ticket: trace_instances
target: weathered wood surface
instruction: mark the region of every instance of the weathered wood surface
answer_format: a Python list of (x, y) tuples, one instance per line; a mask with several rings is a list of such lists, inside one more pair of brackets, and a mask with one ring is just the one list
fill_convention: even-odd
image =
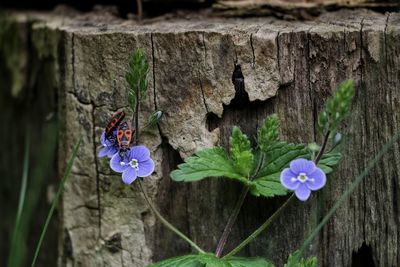
[(271, 15), (289, 18), (301, 18), (310, 19), (310, 18), (328, 10), (332, 10), (342, 8), (395, 8), (400, 6), (400, 3), (396, 0), (318, 0), (217, 0), (213, 5), (214, 11), (220, 15), (229, 16), (240, 16)]
[[(349, 135), (344, 161), (337, 174), (329, 177), (328, 186), (305, 203), (296, 203), (264, 234), (244, 250), (242, 254), (264, 256), (281, 265), (333, 204), (354, 176), (363, 170), (367, 162), (398, 128), (400, 121), (400, 92), (398, 86), (400, 79), (400, 17), (398, 13), (379, 14), (362, 11), (327, 14), (315, 21), (305, 22), (287, 22), (271, 18), (190, 21), (184, 20), (137, 25), (130, 21), (88, 16), (71, 18), (52, 14), (19, 14), (16, 19), (21, 23), (27, 21), (31, 32), (57, 53), (58, 89), (58, 114), (62, 127), (59, 149), (59, 164), (61, 173), (76, 141), (83, 134), (83, 145), (66, 188), (62, 204), (59, 266), (139, 266), (168, 257), (190, 252), (188, 245), (164, 229), (147, 208), (136, 186), (124, 187), (119, 176), (111, 172), (105, 159), (96, 158), (100, 133), (111, 113), (127, 108), (127, 85), (123, 77), (129, 55), (136, 47), (142, 47), (150, 58), (150, 87), (140, 116), (143, 122), (155, 108), (166, 113), (159, 128), (145, 134), (140, 141), (150, 147), (157, 166), (154, 174), (145, 180), (147, 191), (163, 214), (205, 249), (213, 251), (240, 190), (239, 185), (214, 179), (191, 184), (178, 184), (171, 181), (168, 175), (182, 159), (198, 149), (216, 144), (226, 145), (232, 125), (239, 125), (250, 136), (254, 136), (257, 126), (266, 115), (277, 112), (281, 121), (283, 138), (290, 141), (302, 142), (321, 141), (316, 138), (315, 119), (325, 100), (340, 81), (351, 78), (356, 81), (357, 89), (352, 114), (343, 127), (343, 132)], [(307, 253), (318, 256), (320, 266), (359, 266), (361, 258), (372, 258), (377, 266), (400, 266), (400, 260), (400, 152), (399, 144), (385, 158), (327, 225)], [(262, 223), (285, 198), (259, 199), (248, 196), (226, 249), (231, 248)], [(231, 79), (235, 60), (241, 65), (250, 102), (240, 107), (229, 105), (235, 94)]]

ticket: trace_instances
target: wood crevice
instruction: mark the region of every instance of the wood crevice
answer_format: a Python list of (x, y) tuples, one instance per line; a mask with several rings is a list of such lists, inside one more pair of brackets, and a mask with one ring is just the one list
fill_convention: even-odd
[(96, 141), (95, 140), (97, 139), (96, 132), (96, 127), (95, 110), (95, 106), (94, 102), (91, 102), (92, 107), (91, 112), (92, 118), (92, 127), (93, 125), (92, 131), (93, 151), (94, 162), (95, 166), (96, 184), (97, 204), (98, 206), (98, 225), (99, 237), (103, 236), (102, 235), (102, 215), (101, 208), (102, 210), (101, 204), (100, 179), (98, 162), (97, 153)]

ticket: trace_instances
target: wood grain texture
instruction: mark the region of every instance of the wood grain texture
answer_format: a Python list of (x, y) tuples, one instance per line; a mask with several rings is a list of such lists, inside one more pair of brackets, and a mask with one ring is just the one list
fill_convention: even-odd
[[(149, 195), (167, 218), (204, 249), (213, 251), (240, 191), (240, 185), (215, 179), (189, 184), (180, 184), (170, 181), (168, 174), (183, 159), (198, 149), (217, 144), (227, 146), (232, 125), (239, 125), (248, 136), (254, 137), (257, 127), (268, 114), (277, 113), (281, 121), (283, 139), (294, 142), (321, 141), (315, 130), (315, 120), (325, 101), (340, 82), (346, 79), (355, 79), (356, 95), (350, 116), (341, 129), (348, 137), (345, 149), (345, 159), (336, 174), (329, 177), (328, 186), (305, 203), (296, 203), (260, 237), (243, 251), (243, 255), (265, 256), (281, 267), (290, 252), (294, 251), (359, 172), (399, 127), (400, 92), (398, 86), (400, 79), (400, 16), (396, 13), (380, 14), (361, 10), (328, 13), (312, 22), (289, 22), (271, 18), (247, 19), (206, 19), (202, 21), (179, 20), (138, 25), (128, 21), (110, 19), (105, 23), (99, 17), (83, 16), (72, 18), (49, 14), (30, 14), (38, 21), (32, 24), (33, 28), (43, 27), (60, 35), (57, 46), (59, 67), (58, 109), (63, 128), (59, 149), (60, 173), (78, 137), (83, 134), (84, 142), (63, 198), (61, 221), (60, 266), (143, 266), (150, 262), (189, 252), (190, 248), (160, 225), (148, 209), (136, 186), (125, 187), (119, 176), (111, 172), (105, 159), (96, 158), (99, 135), (111, 113), (127, 108), (127, 83), (123, 80), (129, 54), (137, 47), (142, 47), (150, 60), (150, 87), (140, 115), (142, 123), (154, 109), (164, 110), (165, 115), (159, 127), (144, 134), (139, 141), (149, 146), (157, 165), (155, 173), (144, 181)], [(307, 253), (318, 257), (321, 266), (349, 266), (366, 256), (357, 252), (363, 246), (369, 248), (376, 266), (400, 266), (400, 224), (399, 203), (400, 146), (398, 144), (385, 158), (329, 222)], [(286, 198), (260, 199), (248, 196), (228, 243), (227, 251), (256, 229)], [(235, 94), (231, 79), (235, 61), (241, 65), (249, 98), (241, 106), (229, 105)]]
[(310, 19), (328, 10), (332, 11), (342, 8), (378, 8), (386, 10), (395, 8), (400, 6), (397, 0), (217, 0), (213, 5), (214, 12), (221, 16), (260, 16), (271, 15), (281, 17), (288, 19)]

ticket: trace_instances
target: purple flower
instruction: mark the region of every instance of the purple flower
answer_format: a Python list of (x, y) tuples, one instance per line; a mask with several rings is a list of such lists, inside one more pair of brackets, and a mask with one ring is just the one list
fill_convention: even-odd
[(280, 181), (285, 188), (292, 190), (294, 190), (296, 195), (299, 200), (304, 201), (308, 199), (312, 190), (316, 190), (320, 189), (325, 185), (326, 181), (326, 175), (321, 169), (317, 167), (313, 161), (308, 160), (299, 158), (294, 160), (290, 163), (290, 167), (283, 170), (280, 177)]
[[(98, 154), (98, 157), (102, 157), (107, 156), (110, 158), (115, 154), (117, 153), (119, 149), (117, 144), (116, 143), (116, 142), (109, 140), (106, 136), (105, 131), (103, 131), (100, 140), (102, 147)], [(113, 132), (113, 137), (115, 141), (116, 136), (116, 132)]]
[(121, 156), (119, 152), (113, 156), (110, 161), (110, 168), (117, 172), (122, 173), (122, 179), (124, 183), (129, 185), (138, 177), (145, 177), (151, 175), (154, 170), (155, 165), (153, 161), (150, 157), (150, 153), (149, 149), (144, 146), (133, 146)]

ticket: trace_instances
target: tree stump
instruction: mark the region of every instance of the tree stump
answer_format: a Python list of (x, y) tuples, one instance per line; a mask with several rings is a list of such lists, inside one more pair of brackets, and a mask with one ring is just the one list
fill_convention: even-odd
[[(317, 224), (347, 187), (354, 177), (364, 169), (367, 163), (398, 129), (400, 122), (400, 17), (398, 13), (379, 14), (364, 10), (342, 11), (322, 15), (315, 21), (289, 22), (271, 18), (180, 20), (138, 24), (120, 19), (89, 14), (68, 16), (51, 13), (13, 13), (7, 18), (21, 25), (31, 43), (39, 46), (38, 52), (51, 53), (57, 93), (57, 112), (61, 127), (58, 151), (59, 172), (61, 176), (73, 147), (82, 134), (83, 143), (64, 192), (60, 214), (59, 266), (140, 266), (169, 257), (191, 252), (189, 246), (162, 226), (147, 207), (136, 185), (126, 186), (122, 184), (120, 176), (109, 169), (108, 160), (97, 156), (100, 134), (112, 113), (123, 110), (128, 112), (127, 85), (124, 76), (130, 54), (137, 46), (145, 50), (150, 64), (148, 93), (141, 108), (140, 118), (142, 125), (154, 110), (163, 110), (164, 116), (159, 126), (142, 134), (139, 141), (150, 148), (157, 167), (154, 174), (144, 180), (146, 190), (163, 215), (204, 249), (213, 251), (239, 195), (241, 185), (214, 179), (188, 184), (171, 182), (169, 174), (183, 159), (199, 149), (216, 145), (227, 146), (232, 126), (237, 124), (249, 137), (254, 137), (258, 126), (267, 115), (277, 113), (280, 120), (282, 139), (294, 142), (321, 142), (316, 130), (316, 118), (325, 101), (340, 82), (352, 78), (357, 86), (351, 115), (341, 129), (346, 136), (345, 157), (337, 172), (329, 177), (327, 186), (305, 203), (295, 203), (254, 242), (242, 251), (243, 255), (264, 256), (280, 266)], [(318, 256), (319, 266), (362, 266), (367, 261), (373, 261), (376, 266), (400, 266), (400, 148), (398, 144), (385, 157), (312, 243), (306, 254)], [(235, 246), (271, 215), (286, 198), (259, 199), (248, 195), (228, 242), (227, 251)], [(235, 62), (241, 65), (248, 99), (234, 102), (235, 92), (231, 79)]]

